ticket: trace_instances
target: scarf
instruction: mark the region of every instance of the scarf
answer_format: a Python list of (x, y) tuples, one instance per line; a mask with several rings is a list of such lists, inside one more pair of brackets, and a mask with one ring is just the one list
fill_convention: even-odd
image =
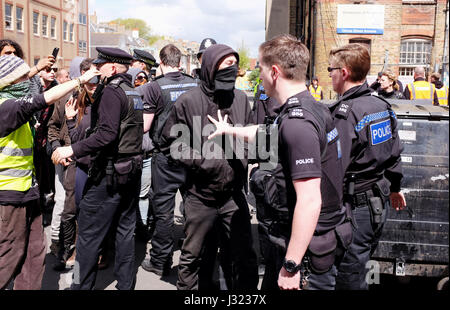
[(30, 80), (10, 85), (7, 86), (0, 91), (0, 98), (4, 98), (11, 99), (20, 98), (24, 97), (28, 95), (30, 90)]

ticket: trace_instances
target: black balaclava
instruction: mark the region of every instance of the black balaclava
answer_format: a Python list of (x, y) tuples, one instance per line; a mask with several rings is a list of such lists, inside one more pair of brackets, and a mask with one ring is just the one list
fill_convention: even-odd
[(215, 44), (206, 49), (202, 57), (202, 62), (200, 78), (201, 80), (201, 88), (206, 95), (211, 96), (217, 95), (217, 92), (229, 92), (234, 89), (234, 85), (237, 75), (237, 65), (229, 67), (219, 71), (217, 69), (220, 61), (226, 56), (234, 53), (239, 63), (239, 54), (230, 47), (222, 44)]

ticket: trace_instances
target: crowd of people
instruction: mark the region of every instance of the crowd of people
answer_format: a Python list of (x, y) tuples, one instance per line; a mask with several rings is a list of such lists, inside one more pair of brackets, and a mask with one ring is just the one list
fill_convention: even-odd
[[(258, 262), (265, 265), (262, 290), (289, 289), (367, 289), (366, 264), (375, 249), (390, 208), (399, 211), (407, 205), (401, 190), (401, 149), (396, 116), (385, 99), (421, 99), (446, 106), (448, 102), (448, 88), (442, 85), (439, 74), (432, 74), (432, 84), (426, 82), (423, 68), (415, 68), (414, 83), (406, 85), (403, 94), (396, 76), (390, 71), (380, 73), (376, 83), (369, 86), (365, 80), (371, 66), (367, 48), (356, 43), (330, 50), (328, 71), (339, 100), (330, 106), (322, 105), (323, 91), (317, 78), (307, 87), (306, 76), (310, 56), (307, 47), (290, 35), (281, 35), (262, 44), (259, 49), (260, 83), (252, 106), (245, 93), (235, 87), (239, 71), (239, 53), (211, 38), (204, 39), (197, 54), (201, 67), (188, 75), (180, 70), (181, 52), (173, 43), (161, 48), (158, 64), (153, 55), (143, 50), (134, 50), (133, 55), (116, 48), (97, 48), (98, 58), (73, 59), (70, 71), (56, 67), (55, 56), (44, 57), (32, 69), (26, 64), (20, 46), (12, 40), (0, 40), (0, 290), (14, 282), (14, 289), (40, 289), (45, 266), (46, 245), (42, 215), (53, 200), (50, 250), (59, 260), (51, 268), (61, 271), (73, 268), (72, 290), (94, 289), (98, 270), (110, 263), (106, 258), (114, 256), (114, 272), (118, 289), (129, 290), (135, 287), (135, 236), (151, 243), (149, 255), (141, 264), (142, 269), (162, 277), (173, 271), (175, 196), (179, 190), (182, 196), (181, 211), (184, 219), (177, 285), (178, 290), (207, 290), (216, 287), (213, 277), (216, 260), (222, 269), (227, 290), (255, 290), (258, 286)], [(255, 250), (246, 195), (249, 187), (255, 196), (261, 261)]]

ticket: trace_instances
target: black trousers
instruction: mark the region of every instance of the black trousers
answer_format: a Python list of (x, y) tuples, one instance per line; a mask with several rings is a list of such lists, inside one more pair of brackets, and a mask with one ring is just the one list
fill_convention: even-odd
[(368, 290), (367, 272), (370, 269), (366, 266), (369, 261), (371, 256), (375, 251), (385, 223), (387, 218), (390, 203), (388, 199), (384, 205), (384, 209), (381, 219), (381, 223), (377, 224), (373, 223), (368, 205), (352, 206), (353, 217), (356, 223), (357, 230), (353, 232), (353, 240), (342, 261), (338, 269), (338, 274), (336, 280), (336, 289), (341, 290)]
[(115, 235), (115, 252), (114, 274), (118, 281), (116, 288), (122, 290), (129, 290), (134, 288), (135, 280), (134, 264), (135, 260), (135, 245), (134, 234), (136, 223), (136, 208), (139, 197), (141, 172), (139, 170), (126, 185), (120, 186), (112, 191), (107, 185), (106, 177), (102, 178), (98, 185), (93, 185), (88, 178), (87, 185), (87, 190), (79, 205), (78, 231), (76, 262), (74, 270), (74, 278), (71, 290), (89, 290), (94, 288), (97, 271), (97, 263), (101, 249), (101, 245), (111, 226)]
[(232, 290), (241, 289), (256, 290), (258, 282), (257, 256), (253, 246), (253, 241), (251, 233), (250, 218), (247, 202), (242, 192), (237, 192), (229, 200), (223, 203), (207, 204), (188, 192), (185, 201), (185, 215), (186, 219), (185, 228), (186, 237), (181, 250), (181, 255), (178, 270), (178, 276), (177, 289), (182, 290), (199, 290), (199, 275), (203, 254), (217, 255), (217, 251), (208, 249), (207, 246), (216, 246), (216, 242), (210, 242), (219, 229), (221, 253), (221, 265), (224, 270), (225, 275), (229, 275), (228, 288)]
[(174, 214), (176, 193), (182, 186), (185, 182), (186, 178), (186, 173), (185, 168), (170, 161), (166, 156), (158, 152), (153, 154), (152, 161), (152, 173), (153, 205), (154, 219), (155, 229), (151, 241), (152, 247), (150, 251), (151, 261), (154, 266), (160, 269), (164, 269), (164, 266), (172, 263), (172, 257), (174, 242)]

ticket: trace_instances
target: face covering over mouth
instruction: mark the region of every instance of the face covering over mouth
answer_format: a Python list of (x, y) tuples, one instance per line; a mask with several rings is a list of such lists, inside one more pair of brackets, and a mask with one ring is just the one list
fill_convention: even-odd
[(238, 72), (238, 68), (237, 64), (235, 64), (224, 69), (217, 71), (215, 77), (214, 81), (215, 85), (215, 91), (231, 91), (234, 89), (237, 76)]

